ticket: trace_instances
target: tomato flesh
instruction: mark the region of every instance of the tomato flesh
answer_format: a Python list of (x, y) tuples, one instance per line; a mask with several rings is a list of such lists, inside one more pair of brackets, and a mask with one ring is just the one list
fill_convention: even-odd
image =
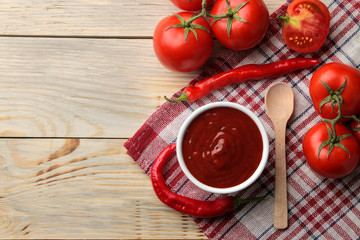
[(292, 50), (303, 53), (309, 53), (318, 50), (324, 43), (328, 34), (330, 26), (330, 14), (328, 8), (321, 2), (317, 0), (294, 0), (289, 6), (287, 10), (288, 18), (283, 26), (282, 33), (283, 38), (287, 46)]

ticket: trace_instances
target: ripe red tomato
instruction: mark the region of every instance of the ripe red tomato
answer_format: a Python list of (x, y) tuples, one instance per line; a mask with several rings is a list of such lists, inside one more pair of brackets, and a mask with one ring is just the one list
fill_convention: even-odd
[[(192, 22), (189, 26), (184, 27), (179, 27), (179, 24), (185, 24), (183, 20), (187, 21), (194, 14), (189, 12), (181, 12), (176, 15), (174, 14), (163, 19), (159, 22), (155, 29), (153, 39), (153, 46), (157, 57), (164, 66), (171, 70), (181, 72), (189, 72), (198, 68), (204, 64), (211, 55), (213, 48), (213, 39), (211, 29), (209, 24), (205, 18), (201, 17)], [(178, 16), (183, 19), (179, 20)], [(185, 37), (187, 31), (187, 37)]]
[[(177, 7), (183, 10), (190, 11), (197, 11), (202, 9), (202, 0), (171, 0), (172, 3)], [(214, 0), (207, 0), (207, 6), (211, 5), (213, 1)]]
[[(337, 96), (343, 98), (343, 105), (341, 110), (342, 116), (350, 116), (358, 114), (360, 111), (360, 71), (351, 66), (340, 63), (328, 63), (318, 69), (313, 75), (310, 81), (309, 90), (312, 101), (315, 109), (322, 118), (333, 119), (338, 116), (338, 105), (336, 101)], [(330, 93), (322, 82), (326, 83), (332, 90)], [(344, 88), (341, 93), (342, 85)], [(345, 81), (346, 81), (346, 85), (344, 86)]]
[[(320, 152), (319, 159), (318, 156), (319, 146), (333, 136), (329, 135), (327, 123), (330, 129), (332, 129), (329, 123), (321, 122), (310, 129), (306, 134), (303, 140), (303, 149), (307, 162), (313, 171), (326, 178), (340, 178), (345, 176), (352, 172), (358, 164), (360, 155), (360, 149), (359, 144), (355, 138), (347, 127), (339, 123), (335, 125), (336, 132), (338, 137), (350, 134), (349, 136), (338, 141), (333, 141), (334, 147), (328, 156), (330, 144), (323, 147)], [(342, 146), (348, 150), (348, 152), (342, 148), (339, 146)]]
[[(211, 27), (216, 38), (221, 44), (227, 48), (234, 50), (242, 50), (251, 48), (257, 45), (264, 37), (269, 24), (269, 13), (265, 3), (261, 0), (233, 0), (229, 2), (232, 9), (228, 14), (231, 16), (228, 18), (223, 18), (218, 20), (214, 17), (210, 18)], [(226, 0), (216, 0), (210, 13), (212, 16), (217, 15), (225, 14), (228, 12), (228, 8)], [(233, 9), (242, 4), (244, 4), (237, 12)]]
[[(354, 136), (358, 141), (360, 144), (360, 123), (356, 122), (358, 121), (352, 120), (351, 124), (350, 125), (350, 126), (352, 133)], [(359, 114), (357, 117), (359, 118)]]
[(289, 48), (295, 51), (303, 53), (309, 53), (318, 50), (324, 43), (328, 34), (330, 26), (330, 13), (327, 7), (319, 0), (294, 0), (289, 6), (287, 10), (287, 17), (278, 16), (284, 21), (283, 23), (282, 34), (284, 41)]

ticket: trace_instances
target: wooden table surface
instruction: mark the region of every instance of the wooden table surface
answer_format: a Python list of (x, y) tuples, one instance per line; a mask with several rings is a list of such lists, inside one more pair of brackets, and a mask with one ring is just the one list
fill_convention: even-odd
[[(157, 23), (164, 17), (179, 10), (167, 0), (2, 0), (0, 4), (0, 82), (1, 86), (0, 109), (0, 238), (37, 238), (92, 238), (151, 238), (188, 238), (193, 239), (206, 237), (189, 216), (179, 214), (161, 203), (154, 194), (149, 177), (141, 170), (127, 154), (123, 144), (164, 101), (162, 96), (173, 94), (199, 74), (200, 70), (190, 73), (173, 73), (161, 66), (157, 60), (152, 47), (152, 34)], [(270, 12), (278, 8), (285, 0), (265, 0)], [(213, 56), (223, 48), (218, 43)]]

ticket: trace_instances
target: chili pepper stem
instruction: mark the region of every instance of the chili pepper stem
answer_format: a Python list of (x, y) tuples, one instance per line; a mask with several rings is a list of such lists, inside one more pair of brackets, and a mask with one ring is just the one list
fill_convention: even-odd
[(163, 97), (168, 101), (173, 103), (177, 102), (182, 101), (188, 102), (189, 100), (189, 99), (185, 91), (182, 92), (182, 93), (178, 98), (174, 99), (170, 99), (165, 96)]
[(241, 199), (235, 198), (233, 199), (234, 209), (237, 209), (240, 205), (251, 202), (257, 201), (261, 201), (265, 199), (267, 197), (263, 196), (260, 196), (262, 197), (258, 197), (247, 199)]

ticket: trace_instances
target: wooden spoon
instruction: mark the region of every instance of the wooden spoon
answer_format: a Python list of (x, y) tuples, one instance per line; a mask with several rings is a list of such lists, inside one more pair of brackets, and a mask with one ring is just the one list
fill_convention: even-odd
[(294, 102), (294, 97), (292, 89), (287, 83), (274, 83), (268, 89), (265, 98), (265, 105), (267, 112), (273, 123), (275, 134), (275, 191), (274, 214), (274, 227), (278, 229), (284, 229), (288, 227), (288, 217), (287, 194), (287, 183), (286, 166), (285, 143), (286, 126), (289, 119), (293, 112)]

